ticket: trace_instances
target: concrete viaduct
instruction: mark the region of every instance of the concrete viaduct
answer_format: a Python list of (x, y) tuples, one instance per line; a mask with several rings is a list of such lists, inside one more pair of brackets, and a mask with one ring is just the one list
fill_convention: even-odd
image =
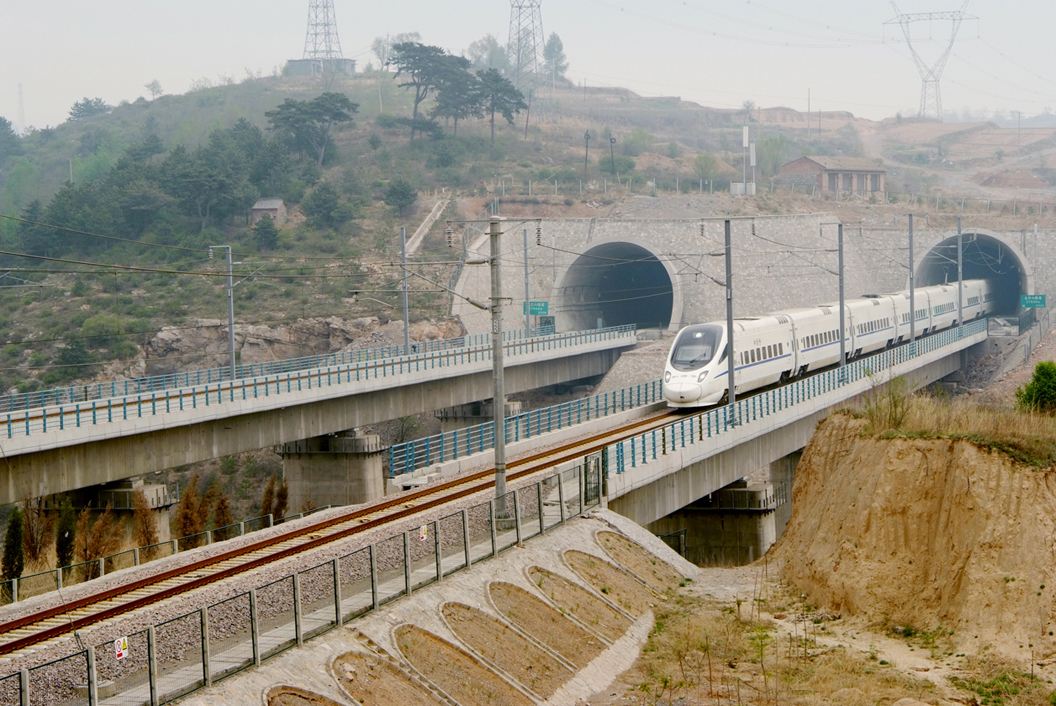
[[(311, 369), (216, 383), (0, 414), (0, 437), (5, 458), (0, 470), (0, 503), (63, 492), (222, 456), (342, 432), (367, 424), (491, 398), (494, 389), (490, 346), (480, 345), (355, 364)], [(631, 327), (602, 331), (576, 332), (518, 340), (505, 344), (506, 390), (512, 393), (600, 375), (609, 369), (623, 349), (634, 345), (637, 336)], [(293, 478), (290, 498), (295, 500), (297, 480)]]

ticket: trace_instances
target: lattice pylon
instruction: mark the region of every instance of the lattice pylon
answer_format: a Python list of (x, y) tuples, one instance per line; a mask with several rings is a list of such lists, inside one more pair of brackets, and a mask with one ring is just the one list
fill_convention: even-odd
[(337, 27), (333, 0), (309, 0), (309, 13), (303, 59), (330, 60), (343, 58)]
[(541, 0), (511, 0), (509, 35), (507, 48), (510, 64), (510, 80), (519, 87), (523, 88), (529, 86), (538, 78), (542, 65), (541, 57), (544, 45), (543, 27), (541, 17)]
[[(899, 25), (921, 78), (921, 95), (918, 117), (926, 117), (931, 113), (941, 121), (943, 116), (940, 81), (960, 28), (965, 19), (978, 19), (966, 14), (964, 10), (968, 4), (966, 0), (959, 11), (948, 12), (901, 13), (895, 3), (891, 3), (897, 15), (885, 25)], [(914, 45), (910, 26), (916, 22), (926, 22), (930, 24), (937, 21), (950, 21), (950, 33), (948, 42), (942, 54), (931, 64), (924, 61)]]

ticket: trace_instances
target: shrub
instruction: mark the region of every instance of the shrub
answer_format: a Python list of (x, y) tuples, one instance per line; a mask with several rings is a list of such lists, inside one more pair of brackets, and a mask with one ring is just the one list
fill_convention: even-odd
[(1016, 391), (1017, 406), (1026, 411), (1048, 413), (1056, 412), (1056, 363), (1049, 360), (1037, 363), (1032, 378), (1027, 384)]

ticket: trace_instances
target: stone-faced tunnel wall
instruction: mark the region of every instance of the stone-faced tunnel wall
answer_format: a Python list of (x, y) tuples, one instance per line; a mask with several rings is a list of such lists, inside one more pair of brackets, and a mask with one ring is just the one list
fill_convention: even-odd
[[(542, 225), (540, 243), (536, 242), (534, 223), (528, 225), (529, 298), (548, 300), (559, 330), (596, 326), (599, 317), (605, 325), (624, 322), (618, 316), (636, 317), (640, 327), (663, 325), (674, 330), (687, 323), (724, 319), (723, 217), (711, 216), (705, 219), (651, 220), (611, 219), (546, 220)], [(735, 316), (752, 316), (779, 309), (837, 301), (837, 220), (828, 213), (735, 219), (732, 224)], [(965, 223), (965, 277), (991, 276), (1002, 283), (1005, 308), (1018, 303), (1018, 292), (1056, 292), (1056, 233), (1027, 234), (984, 231)], [(845, 226), (846, 289), (848, 297), (904, 289), (908, 284), (908, 246), (905, 226), (876, 227)], [(503, 291), (513, 302), (505, 308), (504, 325), (508, 330), (523, 328), (524, 270), (523, 227), (511, 219), (501, 248)], [(944, 254), (956, 254), (954, 233), (918, 225), (913, 239), (918, 286), (945, 281)], [(491, 295), (487, 266), (464, 267), (456, 287), (458, 293), (484, 302)], [(489, 315), (456, 298), (453, 309), (472, 333), (490, 330)], [(473, 252), (488, 253), (486, 235), (469, 244)], [(671, 294), (664, 292), (665, 280), (670, 280)]]

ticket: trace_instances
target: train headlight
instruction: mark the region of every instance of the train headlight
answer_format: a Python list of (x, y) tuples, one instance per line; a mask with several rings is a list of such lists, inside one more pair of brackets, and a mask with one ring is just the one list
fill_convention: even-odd
[(670, 371), (668, 370), (669, 371), (665, 371), (664, 378), (664, 382), (666, 383), (670, 383), (671, 379), (672, 376)]
[(702, 383), (708, 375), (708, 371), (706, 370), (699, 374), (697, 379), (698, 383)]

